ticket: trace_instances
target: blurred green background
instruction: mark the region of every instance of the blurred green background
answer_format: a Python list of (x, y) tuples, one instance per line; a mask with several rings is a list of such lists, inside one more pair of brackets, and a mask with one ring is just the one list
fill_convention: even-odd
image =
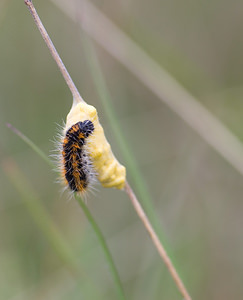
[[(114, 286), (106, 261), (91, 227), (77, 203), (66, 193), (62, 194), (60, 185), (55, 183), (57, 176), (45, 162), (18, 137), (6, 127), (6, 123), (11, 123), (31, 139), (49, 156), (55, 147), (53, 141), (57, 133), (58, 124), (62, 124), (71, 106), (71, 95), (22, 0), (0, 0), (0, 191), (0, 300), (37, 299), (117, 299)], [(193, 299), (243, 299), (243, 199), (243, 177), (209, 146), (188, 126), (122, 66), (95, 43), (97, 52), (111, 97), (117, 120), (144, 179), (161, 224), (170, 253)], [(95, 4), (150, 55), (185, 87), (241, 140), (243, 140), (243, 4), (241, 0), (147, 1), (130, 0), (119, 1), (95, 0)], [(125, 194), (120, 191), (110, 190), (97, 186), (98, 192), (88, 197), (87, 204), (104, 234), (115, 261), (128, 299), (182, 299)], [(35, 0), (35, 4), (43, 22), (84, 99), (98, 109), (99, 116), (114, 152), (121, 162), (125, 161), (94, 84), (84, 52), (82, 34), (78, 26), (73, 22), (51, 2), (46, 0)], [(15, 162), (39, 197), (70, 246), (78, 256), (81, 271), (86, 275), (80, 281), (73, 277), (29, 214), (19, 194), (8, 177), (4, 168), (10, 160)], [(93, 287), (98, 297), (92, 294)]]

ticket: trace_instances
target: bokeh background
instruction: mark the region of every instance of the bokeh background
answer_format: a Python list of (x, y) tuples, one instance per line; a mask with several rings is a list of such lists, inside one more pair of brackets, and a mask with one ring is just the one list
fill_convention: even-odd
[[(0, 7), (0, 225), (0, 300), (39, 299), (117, 299), (114, 284), (102, 251), (91, 226), (75, 200), (70, 198), (68, 193), (61, 193), (61, 186), (55, 182), (57, 175), (37, 154), (7, 127), (5, 123), (11, 123), (28, 137), (49, 156), (55, 147), (52, 141), (71, 106), (71, 94), (50, 55), (23, 2), (18, 0), (0, 0)], [(111, 97), (115, 116), (144, 182), (158, 217), (166, 246), (193, 299), (243, 299), (243, 201), (243, 176), (227, 162), (134, 76), (98, 45), (94, 44)], [(178, 81), (217, 118), (236, 135), (239, 141), (243, 141), (243, 4), (241, 0), (181, 1), (176, 0), (166, 1), (159, 0), (144, 1), (132, 0), (116, 1), (98, 0), (93, 3)], [(98, 191), (88, 197), (88, 206), (104, 234), (115, 261), (128, 299), (182, 299), (124, 192), (97, 187)], [(35, 5), (51, 37), (84, 99), (98, 109), (100, 118), (115, 153), (121, 162), (125, 160), (94, 83), (84, 49), (84, 34), (76, 23), (49, 0), (36, 1)], [(67, 242), (78, 257), (77, 265), (85, 276), (78, 279), (70, 273), (68, 267), (60, 258), (29, 212), (11, 177), (11, 172), (18, 168), (45, 207)], [(131, 184), (136, 180), (128, 173)], [(73, 6), (73, 1), (56, 0), (68, 2)]]

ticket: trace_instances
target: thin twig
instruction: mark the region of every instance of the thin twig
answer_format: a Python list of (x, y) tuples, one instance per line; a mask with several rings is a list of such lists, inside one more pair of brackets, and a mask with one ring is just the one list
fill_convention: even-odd
[(45, 28), (41, 21), (33, 4), (31, 0), (25, 0), (25, 4), (26, 4), (38, 28), (46, 44), (50, 51), (60, 70), (72, 94), (74, 103), (75, 104), (81, 101), (85, 102), (84, 101), (77, 89), (74, 83), (65, 66), (60, 57)]
[(176, 270), (171, 261), (157, 235), (151, 225), (142, 207), (141, 206), (128, 182), (126, 182), (125, 189), (125, 190), (129, 197), (138, 215), (143, 223), (149, 234), (154, 244), (160, 255), (167, 267), (174, 281), (185, 300), (191, 300), (191, 298), (184, 285)]
[[(194, 97), (172, 76), (147, 54), (144, 50), (119, 28), (94, 5), (89, 1), (82, 0), (85, 2), (85, 8), (89, 18), (86, 17), (79, 21), (87, 33), (103, 48), (123, 65), (153, 93), (157, 96), (159, 100), (165, 104), (183, 120), (189, 125), (191, 129), (195, 130), (204, 141), (208, 144), (232, 166), (236, 170), (243, 176), (243, 143), (216, 117)], [(54, 3), (68, 16), (76, 23), (76, 11), (72, 10), (72, 7), (68, 1), (50, 0)]]

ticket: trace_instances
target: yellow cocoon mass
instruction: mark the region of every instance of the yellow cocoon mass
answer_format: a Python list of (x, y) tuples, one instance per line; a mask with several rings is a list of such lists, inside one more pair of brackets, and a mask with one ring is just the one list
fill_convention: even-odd
[(126, 178), (126, 171), (125, 167), (120, 164), (115, 157), (112, 152), (111, 147), (106, 138), (104, 134), (104, 131), (99, 121), (96, 108), (84, 102), (79, 102), (78, 104), (74, 104), (67, 116), (65, 129), (65, 133), (70, 127), (78, 122), (82, 122), (86, 120), (90, 120), (94, 126), (94, 130), (92, 134), (87, 138), (87, 149), (93, 164), (94, 169), (97, 174), (98, 179), (104, 187), (114, 187), (118, 189), (123, 189), (125, 184)]

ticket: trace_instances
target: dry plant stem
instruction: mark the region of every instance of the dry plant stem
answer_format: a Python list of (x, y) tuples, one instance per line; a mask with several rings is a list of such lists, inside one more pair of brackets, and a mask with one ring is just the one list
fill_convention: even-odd
[(141, 206), (128, 182), (126, 182), (125, 189), (126, 192), (131, 200), (134, 207), (138, 215), (143, 223), (149, 234), (155, 246), (167, 267), (171, 275), (179, 290), (183, 296), (185, 300), (191, 300), (191, 298), (186, 289), (183, 283), (176, 270), (166, 252), (157, 235), (151, 225), (142, 207)]
[(50, 51), (60, 70), (71, 92), (73, 96), (74, 105), (81, 101), (85, 102), (84, 101), (81, 96), (76, 87), (64, 64), (61, 59), (46, 30), (40, 19), (34, 6), (31, 0), (25, 0), (25, 4), (26, 4), (38, 28), (44, 40)]

